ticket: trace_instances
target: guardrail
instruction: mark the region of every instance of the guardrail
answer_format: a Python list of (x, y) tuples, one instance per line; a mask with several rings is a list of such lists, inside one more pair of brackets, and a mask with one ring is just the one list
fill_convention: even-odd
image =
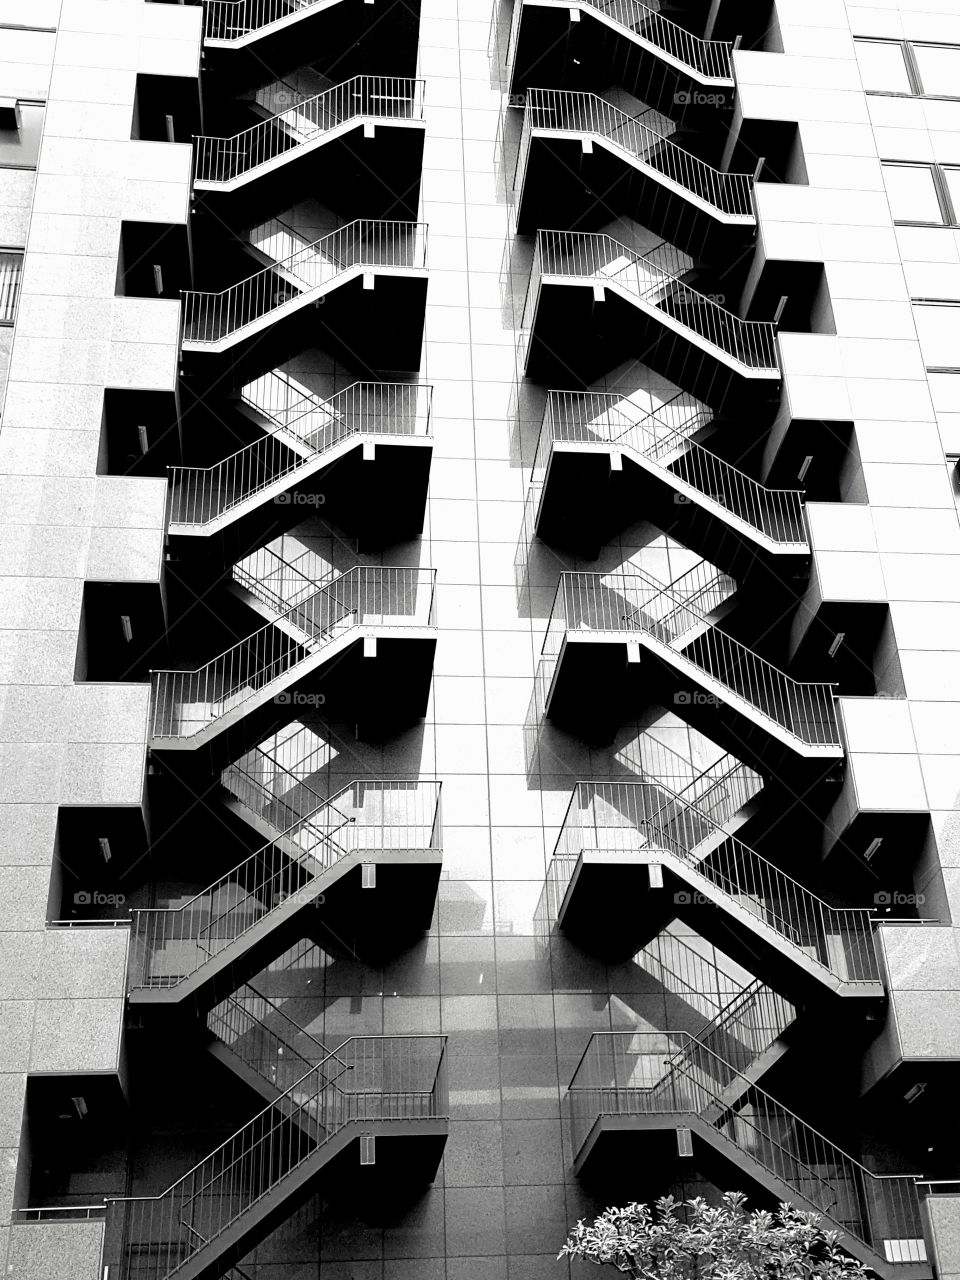
[(754, 173), (730, 173), (716, 169), (680, 146), (657, 126), (661, 117), (651, 107), (638, 116), (631, 116), (595, 93), (564, 90), (529, 88), (524, 95), (525, 111), (515, 178), (515, 189), (522, 188), (534, 129), (576, 135), (593, 133), (614, 144), (660, 176), (669, 180), (722, 215), (754, 219), (753, 191)]
[(306, 97), (265, 120), (229, 137), (194, 135), (194, 180), (207, 183), (227, 183), (296, 150), (346, 123), (363, 118), (378, 120), (420, 120), (423, 116), (424, 80), (404, 77), (359, 75), (316, 95)]
[(151, 670), (151, 736), (155, 739), (185, 739), (198, 734), (222, 716), (256, 696), (266, 686), (294, 672), (295, 668), (348, 630), (358, 626), (378, 626), (394, 630), (435, 625), (435, 570), (384, 566), (357, 566), (317, 589), (315, 593), (288, 608), (273, 621), (195, 670)]
[(525, 312), (525, 328), (529, 328), (543, 275), (618, 285), (639, 302), (654, 309), (689, 331), (696, 339), (710, 344), (748, 369), (779, 372), (775, 322), (745, 320), (731, 312), (717, 302), (687, 285), (680, 277), (687, 267), (680, 251), (666, 244), (658, 246), (653, 255), (639, 253), (606, 234), (539, 230)]
[(358, 219), (295, 251), (292, 255), (219, 292), (181, 291), (183, 341), (202, 343), (217, 343), (303, 296), (323, 288), (350, 271), (361, 269), (423, 269), (426, 265), (426, 224), (401, 221)]
[(260, 31), (297, 13), (312, 8), (315, 4), (322, 3), (329, 8), (329, 0), (204, 0), (204, 38), (228, 41), (238, 40), (256, 31)]
[(769, 489), (690, 438), (710, 421), (709, 411), (684, 394), (647, 413), (615, 393), (550, 390), (548, 396), (533, 468), (533, 483), (543, 483), (553, 443), (572, 443), (632, 449), (664, 471), (665, 477), (697, 491), (705, 501), (722, 508), (776, 544), (807, 546), (802, 490)]

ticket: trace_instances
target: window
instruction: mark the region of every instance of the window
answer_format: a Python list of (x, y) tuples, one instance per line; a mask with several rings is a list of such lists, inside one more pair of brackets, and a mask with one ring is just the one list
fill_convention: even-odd
[(950, 97), (960, 97), (960, 47), (944, 45), (916, 44), (911, 47), (916, 61), (922, 92), (927, 95)]
[(925, 301), (914, 303), (914, 310), (924, 362), (928, 369), (960, 369), (960, 302)]
[(856, 54), (864, 87), (867, 91), (889, 93), (913, 94), (914, 88), (909, 71), (905, 49), (901, 42), (873, 40), (855, 40)]
[(893, 215), (894, 221), (938, 225), (943, 225), (951, 221), (941, 199), (937, 178), (933, 167), (928, 165), (894, 164), (884, 162), (882, 166), (883, 177)]
[(13, 325), (22, 271), (23, 253), (19, 250), (0, 250), (0, 325)]
[(945, 166), (942, 170), (945, 189), (955, 215), (960, 215), (960, 167), (953, 167)]
[(960, 46), (865, 38), (857, 38), (854, 43), (862, 81), (866, 92), (873, 93), (955, 98), (960, 99)]

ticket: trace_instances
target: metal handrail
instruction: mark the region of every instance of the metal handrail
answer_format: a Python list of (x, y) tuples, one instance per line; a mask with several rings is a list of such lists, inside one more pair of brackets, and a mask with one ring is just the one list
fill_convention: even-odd
[[(749, 369), (779, 372), (775, 322), (742, 319), (716, 301), (694, 289), (680, 278), (688, 266), (680, 250), (665, 243), (657, 247), (655, 256), (638, 253), (606, 233), (584, 233), (541, 229), (538, 233), (530, 289), (530, 300), (544, 275), (597, 281), (619, 286), (645, 306), (650, 307)], [(530, 301), (524, 311), (530, 314)]]
[[(166, 1280), (188, 1259), (213, 1242), (350, 1124), (445, 1120), (450, 1115), (445, 1064), (446, 1036), (350, 1036), (334, 1052), (350, 1064), (349, 1086), (328, 1081), (324, 1057), (255, 1117), (157, 1196), (106, 1197), (108, 1220), (103, 1261), (117, 1267), (118, 1280)], [(144, 1247), (156, 1252), (151, 1266), (141, 1254)]]
[(320, 3), (329, 6), (330, 0), (204, 0), (204, 38), (231, 41), (238, 40), (254, 32), (260, 32), (300, 11), (304, 11)]
[[(629, 573), (562, 573), (542, 648), (540, 681), (549, 688), (567, 632), (641, 633), (657, 645), (671, 650), (672, 660), (694, 667), (764, 717), (805, 744), (840, 748), (834, 684), (826, 682), (799, 682), (720, 629), (689, 599), (676, 599), (671, 590), (636, 568)], [(653, 611), (663, 602), (677, 606), (664, 626)]]
[[(170, 498), (169, 527), (207, 525), (282, 480), (295, 481), (297, 474), (315, 469), (318, 459), (348, 439), (366, 435), (406, 438), (428, 434), (432, 388), (418, 383), (382, 383), (357, 381), (325, 401), (315, 397), (287, 422), (278, 422), (260, 438), (209, 467), (168, 466)], [(248, 404), (255, 391), (243, 395)]]
[[(762, 1169), (883, 1258), (885, 1241), (910, 1245), (902, 1261), (920, 1261), (923, 1235), (915, 1174), (881, 1175), (875, 1174), (748, 1079), (729, 1062), (688, 1033), (594, 1032), (569, 1086), (568, 1098), (574, 1124), (574, 1145), (579, 1150), (595, 1122), (604, 1115), (695, 1115), (750, 1157)], [(735, 1080), (741, 1084), (735, 1101), (725, 1101), (723, 1091)]]
[[(636, 852), (648, 848), (674, 857), (767, 928), (802, 958), (849, 985), (879, 983), (880, 969), (872, 928), (873, 911), (866, 908), (835, 908), (724, 829), (710, 815), (661, 783), (623, 781), (614, 783), (578, 782), (574, 788), (552, 856), (559, 863), (553, 878), (559, 891), (563, 879), (569, 880), (576, 862), (586, 852)], [(714, 835), (722, 835), (722, 843), (702, 856), (697, 850)], [(669, 808), (662, 803), (664, 793), (669, 799)]]
[(664, 420), (664, 408), (646, 413), (616, 393), (549, 390), (534, 465), (534, 475), (544, 474), (553, 442), (611, 446), (630, 449), (662, 469), (666, 477), (737, 518), (768, 539), (782, 545), (807, 546), (802, 489), (769, 489), (690, 438), (711, 420), (709, 412), (700, 406), (692, 408), (678, 426)]
[(525, 93), (525, 114), (514, 189), (522, 187), (532, 133), (536, 129), (575, 134), (593, 133), (614, 144), (660, 176), (669, 180), (719, 213), (731, 217), (753, 217), (753, 174), (718, 170), (676, 143), (657, 123), (662, 117), (650, 108), (639, 116), (631, 116), (598, 94), (579, 91), (529, 88)]
[(296, 669), (349, 630), (363, 625), (396, 629), (433, 627), (436, 573), (433, 569), (385, 566), (357, 566), (319, 587), (313, 595), (289, 607), (275, 619), (195, 670), (151, 669), (151, 737), (182, 739), (192, 737), (281, 678), (292, 675)]
[(229, 337), (292, 302), (299, 302), (350, 272), (365, 269), (398, 269), (421, 270), (426, 266), (426, 223), (392, 220), (357, 219), (299, 249), (291, 255), (221, 291), (181, 290), (183, 341), (215, 343)]
[(364, 118), (420, 120), (423, 116), (424, 81), (420, 79), (374, 75), (359, 75), (311, 97), (305, 97), (294, 105), (229, 137), (194, 135), (194, 182), (226, 183), (251, 172), (283, 155), (288, 155), (344, 124)]
[[(639, 0), (576, 0), (582, 7), (594, 9), (624, 29), (628, 35), (638, 37), (658, 54), (665, 54), (703, 80), (733, 83), (732, 53), (735, 46), (732, 42), (703, 39), (681, 27)], [(514, 10), (507, 56), (508, 66), (513, 64), (524, 0), (518, 0)], [(570, 0), (538, 0), (539, 4), (548, 3), (564, 9), (570, 9)]]
[(349, 855), (400, 854), (409, 851), (439, 851), (442, 838), (439, 821), (441, 783), (435, 780), (363, 779), (352, 782), (316, 806), (217, 880), (177, 907), (132, 910), (130, 989), (176, 988), (271, 913), (301, 895), (304, 902), (315, 900), (315, 880)]
[(97, 1220), (103, 1217), (106, 1211), (105, 1203), (87, 1205), (69, 1205), (26, 1207), (12, 1208), (11, 1216), (22, 1218), (24, 1222), (59, 1221), (74, 1220), (78, 1221)]

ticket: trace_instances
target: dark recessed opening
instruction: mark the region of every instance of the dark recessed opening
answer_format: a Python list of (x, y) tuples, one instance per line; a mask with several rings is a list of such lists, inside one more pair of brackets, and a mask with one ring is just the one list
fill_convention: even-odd
[(137, 79), (131, 135), (134, 139), (157, 142), (190, 143), (193, 136), (201, 132), (201, 122), (198, 80), (194, 77), (175, 77), (138, 74)]
[(125, 1193), (123, 1176), (127, 1111), (117, 1074), (64, 1075), (30, 1075), (27, 1080), (25, 1116), (16, 1200), (18, 1208), (98, 1204), (105, 1195)]
[(867, 498), (853, 423), (794, 419), (780, 446), (766, 482), (772, 487), (803, 488), (807, 501), (865, 503)]
[(143, 223), (125, 221), (122, 225), (116, 289), (118, 295), (150, 298), (179, 299), (180, 291), (190, 286), (190, 261), (187, 231), (185, 225)]
[(767, 260), (750, 304), (748, 318), (754, 320), (778, 319), (780, 332), (794, 332), (836, 334), (836, 326), (823, 263), (776, 260)]
[(113, 389), (105, 389), (98, 466), (98, 474), (165, 477), (167, 467), (180, 462), (180, 443), (177, 398), (173, 392)]
[(772, 120), (746, 119), (742, 124), (730, 165), (731, 170), (749, 172), (759, 171), (758, 180), (762, 182), (807, 185), (808, 178), (799, 130), (797, 122)]
[(85, 582), (74, 679), (83, 682), (135, 683), (148, 680), (150, 666), (163, 666), (164, 612), (160, 588), (158, 583), (121, 582), (117, 583)]
[(56, 844), (48, 905), (48, 919), (52, 921), (75, 921), (124, 919), (129, 916), (135, 885), (141, 882), (145, 868), (143, 858), (148, 844), (141, 807), (71, 806), (59, 808)]

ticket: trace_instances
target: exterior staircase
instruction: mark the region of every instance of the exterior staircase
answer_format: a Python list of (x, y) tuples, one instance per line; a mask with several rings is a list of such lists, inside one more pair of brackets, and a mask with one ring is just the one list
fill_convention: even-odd
[(302, 484), (355, 448), (385, 443), (429, 446), (432, 388), (416, 383), (356, 382), (325, 400), (300, 387), (287, 375), (272, 371), (244, 385), (237, 400), (242, 412), (262, 427), (265, 435), (211, 467), (169, 467), (170, 490), (169, 531), (180, 536), (213, 536), (267, 504), (282, 501), (288, 490)]
[(360, 565), (325, 582), (309, 584), (290, 604), (250, 572), (244, 580), (253, 601), (266, 595), (274, 612), (266, 625), (195, 670), (164, 669), (151, 671), (151, 747), (167, 750), (190, 750), (204, 745), (274, 697), (289, 703), (288, 691), (357, 640), (385, 633), (394, 638), (434, 640), (434, 569)]
[(751, 174), (725, 172), (716, 169), (683, 148), (671, 138), (677, 127), (670, 118), (651, 108), (637, 114), (628, 114), (607, 98), (598, 94), (565, 90), (529, 88), (524, 93), (525, 112), (514, 184), (520, 203), (519, 222), (525, 223), (523, 204), (524, 185), (534, 138), (589, 138), (663, 188), (724, 224), (750, 226), (755, 223)]
[[(644, 50), (666, 68), (680, 71), (694, 83), (707, 88), (733, 88), (732, 43), (723, 41), (702, 40), (663, 15), (656, 0), (646, 4), (636, 0), (576, 0), (576, 11), (599, 21)], [(518, 40), (524, 12), (539, 9), (571, 11), (569, 0), (519, 0), (515, 7), (508, 56), (509, 65), (515, 65)]]
[(842, 1246), (884, 1280), (898, 1276), (916, 1278), (932, 1275), (926, 1258), (916, 1177), (876, 1175), (761, 1089), (748, 1070), (739, 1069), (702, 1039), (682, 1033), (594, 1033), (571, 1081), (566, 1101), (571, 1119), (578, 1172), (592, 1159), (609, 1160), (612, 1150), (634, 1150), (640, 1134), (674, 1129), (692, 1143), (693, 1156), (723, 1161), (766, 1198), (823, 1215), (826, 1227), (840, 1232)]
[[(184, 351), (223, 351), (315, 301), (365, 273), (426, 277), (426, 224), (390, 220), (358, 219), (310, 243), (303, 243), (297, 233), (277, 220), (260, 229), (261, 237), (250, 248), (268, 258), (270, 264), (259, 272), (217, 293), (192, 290), (182, 292), (182, 338)], [(282, 256), (275, 258), (266, 251), (270, 245)]]
[(194, 141), (194, 185), (198, 190), (232, 191), (297, 158), (364, 122), (389, 123), (415, 123), (418, 128), (423, 116), (423, 81), (409, 78), (360, 75), (311, 96), (304, 96), (281, 80), (259, 91), (252, 104), (260, 115), (267, 106), (281, 106), (285, 97), (291, 104), (231, 137), (198, 136)]
[(689, 259), (666, 241), (653, 253), (640, 253), (607, 234), (539, 230), (524, 315), (525, 343), (529, 349), (530, 336), (536, 327), (543, 285), (591, 284), (598, 300), (608, 287), (662, 328), (692, 344), (701, 356), (705, 354), (744, 376), (779, 378), (779, 359), (775, 342), (776, 327), (772, 322), (743, 320), (714, 299), (695, 290), (681, 278), (689, 268)]
[[(230, 993), (282, 951), (288, 936), (348, 875), (364, 866), (383, 867), (385, 876), (436, 885), (441, 861), (440, 782), (377, 779), (353, 782), (328, 799), (321, 800), (268, 843), (201, 892), (161, 908), (133, 912), (129, 997), (132, 1004), (177, 1004), (187, 999), (208, 1006)], [(411, 907), (411, 915), (422, 916), (425, 911)]]
[(707, 606), (719, 604), (726, 579), (704, 566), (702, 587), (697, 591), (689, 587), (681, 593), (637, 569), (627, 573), (563, 573), (543, 645), (538, 674), (543, 709), (553, 715), (561, 698), (567, 703), (578, 695), (563, 672), (575, 647), (583, 645), (631, 644), (649, 651), (684, 689), (697, 691), (677, 695), (681, 703), (715, 709), (735, 718), (741, 741), (745, 743), (759, 731), (803, 757), (841, 758), (842, 752), (832, 684), (796, 681), (716, 626)]
[(207, 0), (204, 4), (204, 41), (208, 48), (245, 48), (261, 38), (293, 25), (300, 19), (341, 4), (344, 0)]
[[(833, 908), (742, 842), (692, 797), (671, 792), (662, 782), (577, 783), (554, 852), (548, 879), (553, 910), (561, 926), (584, 932), (602, 900), (622, 903), (623, 921), (607, 912), (600, 924), (608, 941), (621, 924), (646, 934), (678, 915), (695, 919), (699, 930), (728, 952), (736, 936), (754, 965), (765, 962), (781, 976), (790, 971), (789, 988), (879, 1000), (883, 990), (870, 910)], [(636, 951), (636, 938), (623, 937), (622, 950)]]
[(267, 1107), (157, 1197), (108, 1198), (103, 1260), (113, 1280), (212, 1280), (223, 1275), (298, 1205), (318, 1176), (347, 1158), (348, 1148), (361, 1137), (361, 1162), (382, 1161), (381, 1146), (393, 1149), (401, 1167), (430, 1179), (440, 1158), (448, 1129), (449, 1109), (444, 1036), (351, 1037), (311, 1066)]
[(716, 544), (729, 537), (769, 556), (809, 554), (801, 490), (768, 489), (703, 446), (695, 437), (709, 427), (712, 417), (707, 409), (683, 393), (658, 408), (647, 412), (616, 393), (549, 391), (532, 472), (532, 483), (536, 492), (536, 529), (549, 539), (551, 531), (562, 528), (561, 511), (571, 512), (567, 468), (582, 476), (584, 458), (601, 455), (613, 462), (615, 456), (628, 461), (663, 490), (665, 500), (675, 506), (692, 505), (713, 528), (710, 540)]

